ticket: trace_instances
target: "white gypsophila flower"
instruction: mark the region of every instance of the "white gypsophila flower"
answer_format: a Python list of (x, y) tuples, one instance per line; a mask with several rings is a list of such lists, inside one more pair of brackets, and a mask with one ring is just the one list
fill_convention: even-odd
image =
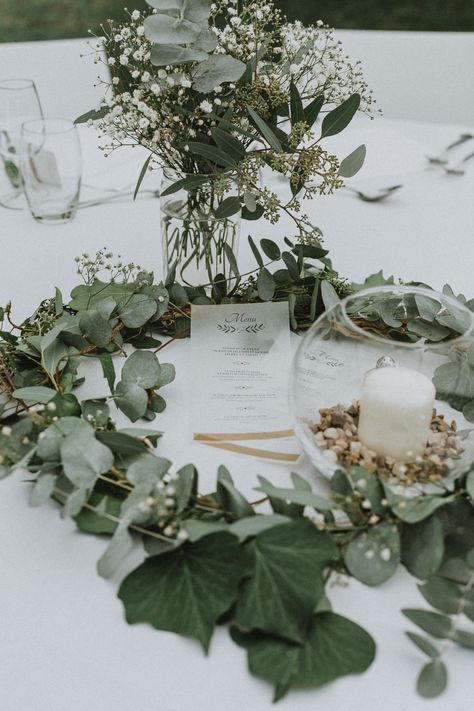
[(161, 88), (159, 84), (155, 83), (154, 83), (150, 86), (150, 90), (151, 90), (153, 94), (157, 95), (161, 93)]
[(116, 61), (114, 57), (109, 57), (107, 61), (110, 66), (116, 65), (115, 64)]
[(134, 20), (138, 20), (140, 17), (140, 12), (138, 10), (134, 10), (131, 15), (131, 18)]
[(114, 85), (118, 85), (120, 80), (119, 79), (118, 77), (114, 77), (112, 78), (112, 82)]
[(139, 37), (140, 37), (144, 35), (144, 26), (138, 26), (136, 32)]
[(150, 79), (151, 74), (147, 71), (145, 71), (142, 75), (141, 79), (142, 79), (143, 82), (148, 82)]
[(128, 65), (129, 61), (128, 56), (127, 56), (124, 54), (120, 56), (120, 64), (124, 66)]
[(191, 80), (185, 77), (184, 76), (181, 80), (181, 86), (186, 88), (190, 88), (192, 85), (192, 84)]
[(136, 79), (137, 78), (139, 77), (140, 73), (138, 70), (133, 70), (132, 73), (132, 78)]
[(211, 113), (213, 109), (212, 105), (209, 101), (205, 100), (204, 100), (200, 103), (199, 108), (205, 113)]
[(159, 69), (157, 74), (160, 79), (166, 79), (167, 75), (167, 72), (163, 69)]

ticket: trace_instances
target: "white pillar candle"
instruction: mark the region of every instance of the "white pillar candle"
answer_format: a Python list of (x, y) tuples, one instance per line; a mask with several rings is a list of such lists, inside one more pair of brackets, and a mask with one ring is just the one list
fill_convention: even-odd
[(382, 367), (370, 371), (365, 375), (360, 402), (360, 413), (358, 431), (360, 442), (377, 454), (392, 457), (401, 462), (411, 461), (416, 457), (423, 454), (429, 433), (435, 396), (435, 388), (431, 380), (423, 374), (411, 369), (402, 367)]

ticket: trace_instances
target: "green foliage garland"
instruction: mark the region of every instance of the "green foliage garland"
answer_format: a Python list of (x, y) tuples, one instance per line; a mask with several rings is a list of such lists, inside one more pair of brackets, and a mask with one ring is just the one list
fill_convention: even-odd
[[(2, 399), (0, 453), (4, 475), (18, 466), (32, 474), (31, 505), (40, 505), (54, 499), (83, 532), (108, 537), (109, 543), (97, 566), (101, 576), (112, 576), (137, 540), (143, 544), (145, 560), (123, 580), (119, 591), (128, 623), (143, 622), (195, 638), (207, 653), (215, 625), (227, 623), (233, 640), (247, 651), (250, 672), (274, 684), (276, 701), (294, 687), (318, 687), (342, 675), (365, 672), (375, 656), (375, 644), (368, 632), (332, 611), (327, 595), (327, 581), (346, 574), (372, 586), (384, 583), (401, 564), (420, 581), (419, 592), (434, 610), (410, 609), (402, 611), (424, 634), (408, 632), (409, 638), (428, 659), (418, 678), (418, 692), (428, 698), (443, 692), (447, 681), (444, 641), (474, 649), (474, 635), (468, 626), (474, 619), (474, 471), (463, 472), (440, 483), (436, 490), (421, 489), (418, 496), (396, 494), (379, 476), (360, 467), (333, 475), (329, 497), (314, 494), (308, 482), (293, 472), (291, 488), (278, 488), (261, 476), (257, 490), (265, 499), (247, 502), (225, 467), (218, 468), (215, 491), (200, 495), (198, 473), (192, 463), (175, 472), (170, 461), (154, 453), (161, 431), (140, 427), (118, 429), (110, 407), (118, 407), (131, 421), (152, 420), (167, 406), (159, 391), (174, 379), (174, 366), (159, 362), (155, 351), (163, 347), (156, 335), (185, 336), (189, 331), (190, 304), (287, 299), (294, 329), (306, 326), (338, 298), (361, 287), (340, 280), (321, 248), (291, 243), (283, 254), (274, 242), (262, 240), (259, 247), (251, 242), (258, 268), (243, 282), (235, 262), (232, 288), (221, 276), (206, 288), (182, 287), (171, 272), (162, 284), (153, 284), (153, 274), (120, 265), (115, 273), (102, 250), (94, 261), (84, 254), (77, 265), (86, 283), (74, 288), (67, 304), (58, 290), (21, 325), (0, 331), (0, 366)], [(370, 327), (410, 341), (420, 337), (420, 322), (425, 336), (436, 342), (456, 333), (457, 324), (444, 322), (422, 302), (403, 323), (381, 303), (371, 312)], [(462, 388), (450, 403), (472, 420), (474, 359), (469, 351), (435, 375), (439, 394), (456, 392), (450, 385), (462, 375)], [(74, 391), (84, 380), (79, 369), (85, 358), (98, 358), (111, 395), (80, 401)], [(117, 383), (115, 359), (127, 355)], [(113, 279), (101, 280), (98, 276), (102, 267), (111, 268)], [(392, 283), (379, 274), (369, 278), (368, 284)], [(0, 315), (11, 323), (11, 308), (8, 304)], [(273, 273), (268, 267), (283, 260)], [(363, 318), (363, 309), (352, 318)]]

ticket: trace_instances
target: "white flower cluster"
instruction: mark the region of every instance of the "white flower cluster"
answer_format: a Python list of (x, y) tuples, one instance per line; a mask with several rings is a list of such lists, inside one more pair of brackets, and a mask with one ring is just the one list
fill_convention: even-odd
[(189, 142), (206, 138), (216, 124), (216, 115), (221, 115), (231, 107), (233, 111), (233, 121), (245, 129), (249, 128), (247, 109), (249, 104), (258, 111), (261, 90), (266, 88), (271, 106), (287, 101), (291, 80), (297, 85), (304, 101), (324, 92), (327, 104), (338, 104), (355, 92), (361, 93), (361, 108), (370, 112), (373, 101), (364, 81), (358, 64), (352, 65), (333, 36), (332, 30), (319, 21), (315, 26), (305, 27), (301, 22), (287, 23), (270, 0), (217, 0), (211, 5), (210, 28), (218, 39), (213, 54), (226, 54), (245, 62), (259, 54), (252, 83), (244, 89), (231, 83), (217, 85), (214, 90), (204, 95), (193, 89), (192, 63), (158, 68), (151, 63), (151, 42), (145, 37), (144, 22), (148, 13), (134, 10), (128, 22), (117, 27), (112, 23), (103, 28), (106, 39), (107, 60), (112, 77), (105, 104), (109, 110), (100, 125), (103, 132), (112, 139), (110, 149), (129, 143), (144, 145), (154, 153), (155, 164), (165, 165), (186, 173), (198, 172), (203, 169), (189, 150)]

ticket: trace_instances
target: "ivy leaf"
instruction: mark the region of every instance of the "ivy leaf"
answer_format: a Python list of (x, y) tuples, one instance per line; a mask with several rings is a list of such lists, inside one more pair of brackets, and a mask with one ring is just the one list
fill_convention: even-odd
[(420, 672), (417, 682), (417, 692), (424, 698), (434, 698), (438, 696), (446, 689), (448, 678), (448, 674), (446, 666), (441, 660), (437, 659), (425, 665)]
[(396, 526), (387, 522), (383, 522), (368, 529), (351, 541), (347, 547), (344, 558), (347, 567), (352, 575), (365, 584), (372, 586), (378, 585), (389, 579), (396, 571), (400, 558), (400, 539)]
[(436, 573), (442, 562), (444, 553), (444, 532), (440, 520), (434, 515), (417, 524), (403, 525), (401, 529), (401, 540), (402, 562), (410, 573), (421, 580), (426, 580)]
[(277, 514), (268, 514), (264, 515), (256, 515), (243, 518), (236, 521), (229, 526), (229, 531), (238, 537), (241, 542), (250, 537), (253, 537), (266, 530), (285, 523), (289, 523), (291, 519), (283, 515)]
[(324, 117), (322, 124), (321, 138), (336, 135), (346, 128), (359, 108), (360, 104), (360, 94), (354, 94)]
[(364, 164), (366, 156), (366, 146), (362, 144), (346, 157), (341, 162), (339, 169), (339, 175), (346, 178), (352, 177), (358, 173)]
[(128, 383), (120, 381), (117, 385), (114, 398), (117, 406), (133, 423), (146, 413), (148, 400), (146, 391), (141, 387), (134, 383)]
[(258, 534), (249, 549), (253, 555), (254, 567), (252, 575), (244, 582), (237, 606), (235, 617), (237, 624), (245, 628), (258, 629), (301, 642), (304, 637), (304, 632), (323, 590), (321, 574), (323, 569), (330, 561), (338, 557), (338, 548), (325, 533), (319, 532), (311, 522), (301, 519), (277, 526)]
[(235, 536), (225, 532), (217, 532), (206, 536), (193, 544), (186, 544), (171, 552), (149, 558), (123, 581), (118, 594), (125, 607), (126, 617), (129, 624), (146, 622), (158, 629), (167, 630), (197, 639), (207, 653), (214, 626), (217, 621), (231, 606), (237, 598), (239, 583), (246, 570), (245, 556)]
[(257, 633), (245, 635), (232, 628), (232, 638), (239, 644), (247, 649), (249, 670), (253, 675), (267, 680), (275, 684), (274, 701), (278, 701), (293, 687), (299, 688), (319, 687), (339, 677), (351, 674), (364, 672), (373, 662), (375, 655), (375, 643), (369, 634), (359, 626), (346, 618), (331, 612), (322, 612), (313, 616), (312, 620), (307, 629), (304, 644), (295, 645), (282, 639)]
[(129, 328), (138, 328), (144, 325), (156, 313), (156, 303), (153, 298), (145, 294), (133, 294), (123, 305), (119, 312), (119, 316), (125, 326)]
[(121, 378), (123, 383), (131, 384), (135, 384), (144, 389), (153, 388), (159, 380), (161, 372), (161, 367), (155, 354), (149, 351), (135, 351), (127, 358), (122, 369)]

